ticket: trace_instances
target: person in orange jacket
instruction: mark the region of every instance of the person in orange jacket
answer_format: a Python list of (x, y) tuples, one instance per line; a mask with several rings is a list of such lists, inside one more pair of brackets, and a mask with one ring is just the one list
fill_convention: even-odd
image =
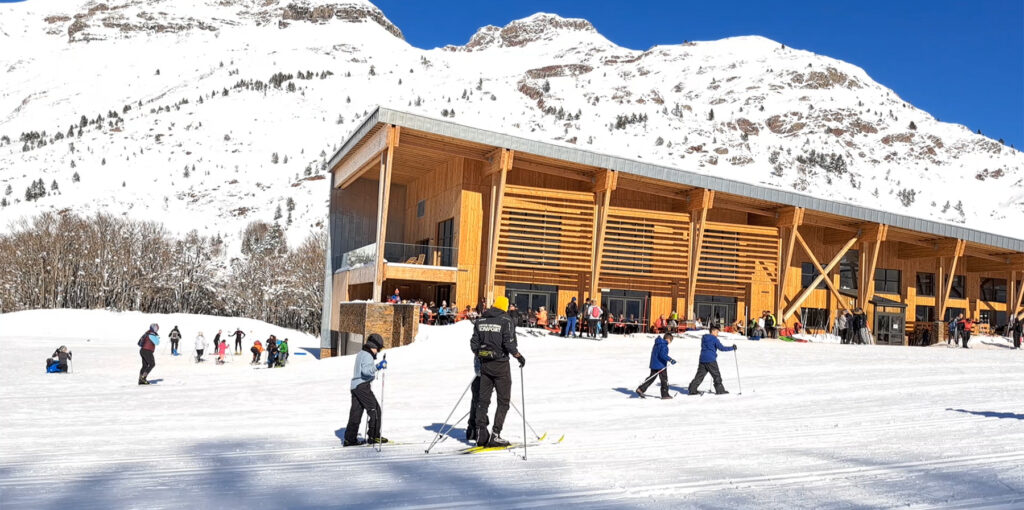
[(263, 349), (262, 343), (257, 339), (254, 343), (250, 350), (252, 351), (253, 357), (251, 364), (259, 364), (260, 362)]

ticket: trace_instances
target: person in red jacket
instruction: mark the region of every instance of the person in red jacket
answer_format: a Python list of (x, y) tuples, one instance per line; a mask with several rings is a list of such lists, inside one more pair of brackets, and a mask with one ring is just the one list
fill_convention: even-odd
[(147, 379), (149, 374), (155, 366), (154, 352), (157, 345), (159, 345), (160, 340), (157, 333), (159, 328), (158, 324), (152, 323), (145, 335), (144, 333), (138, 342), (140, 349), (140, 354), (142, 361), (142, 369), (141, 367), (138, 383), (140, 385), (149, 385), (150, 383)]
[(962, 346), (964, 348), (968, 348), (968, 344), (972, 331), (973, 326), (973, 322), (968, 316), (962, 320), (962, 334), (961, 332)]

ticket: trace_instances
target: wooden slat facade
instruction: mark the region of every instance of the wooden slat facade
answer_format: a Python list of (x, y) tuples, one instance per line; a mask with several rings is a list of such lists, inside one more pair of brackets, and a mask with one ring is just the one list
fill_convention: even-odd
[[(385, 262), (379, 274), (388, 281), (375, 282), (364, 268), (334, 274), (334, 298), (381, 298), (392, 292), (391, 283), (434, 295), (406, 296), (431, 301), (445, 288), (450, 301), (462, 307), (530, 285), (552, 292), (550, 311), (561, 311), (571, 297), (601, 299), (603, 294), (643, 296), (645, 320), (678, 311), (682, 315), (708, 296), (733, 302), (739, 319), (767, 310), (777, 314), (825, 310), (830, 320), (842, 309), (864, 307), (871, 321), (875, 311), (867, 302), (873, 295), (904, 303), (906, 324), (913, 324), (919, 313), (940, 315), (943, 309), (961, 309), (974, 318), (999, 312), (1001, 317), (1021, 310), (1024, 254), (1002, 249), (755, 199), (681, 185), (404, 128), (400, 132), (385, 125), (368, 131), (367, 139), (334, 166), (334, 185), (340, 189), (377, 189), (391, 200), (386, 221), (365, 217), (375, 207), (358, 201), (332, 202), (332, 219), (381, 225), (377, 234), (390, 242), (438, 244), (440, 222), (452, 221), (451, 243), (458, 251), (450, 269), (404, 267), (388, 272)], [(825, 268), (827, 285), (807, 291), (807, 268)], [(875, 287), (871, 267), (900, 279), (887, 285), (896, 290)], [(1007, 289), (997, 296), (983, 296), (982, 285)], [(851, 260), (858, 266), (859, 277), (843, 278)], [(390, 180), (390, 194), (376, 181), (382, 175)], [(384, 154), (386, 172), (371, 171)], [(950, 273), (965, 280), (962, 288), (949, 280)], [(375, 241), (358, 239), (346, 245), (357, 246)], [(843, 262), (834, 259), (845, 249)], [(348, 232), (374, 231), (359, 227)]]

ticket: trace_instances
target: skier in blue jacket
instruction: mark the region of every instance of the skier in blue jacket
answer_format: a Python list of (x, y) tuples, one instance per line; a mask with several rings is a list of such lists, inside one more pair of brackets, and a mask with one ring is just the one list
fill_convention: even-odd
[(645, 392), (653, 382), (656, 375), (659, 376), (661, 388), (661, 399), (668, 399), (672, 398), (669, 394), (669, 386), (667, 374), (667, 364), (676, 364), (676, 361), (669, 356), (669, 346), (673, 340), (673, 336), (670, 332), (656, 338), (652, 349), (649, 368), (651, 372), (649, 376), (635, 391), (641, 398), (646, 398)]
[(380, 420), (381, 408), (371, 389), (371, 383), (375, 378), (377, 371), (386, 369), (387, 361), (381, 361), (375, 364), (377, 354), (383, 347), (383, 338), (378, 334), (371, 334), (356, 357), (354, 365), (353, 376), (350, 385), (351, 400), (349, 420), (345, 432), (343, 446), (354, 446), (362, 444), (357, 439), (359, 425), (362, 419), (363, 410), (367, 412), (368, 420), (367, 442), (374, 443), (385, 443), (389, 441), (380, 435)]
[(708, 334), (703, 335), (701, 342), (701, 350), (697, 374), (690, 384), (688, 390), (689, 395), (698, 395), (698, 388), (708, 373), (712, 374), (716, 394), (728, 394), (722, 383), (722, 379), (717, 362), (717, 351), (733, 351), (738, 348), (735, 344), (730, 347), (723, 346), (717, 336), (719, 329), (717, 326), (712, 326)]

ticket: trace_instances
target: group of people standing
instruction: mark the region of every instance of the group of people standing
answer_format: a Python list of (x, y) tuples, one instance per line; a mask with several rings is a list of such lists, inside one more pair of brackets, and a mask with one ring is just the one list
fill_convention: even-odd
[[(263, 344), (257, 339), (249, 350), (254, 354), (250, 364), (256, 365), (261, 363), (262, 353), (266, 350), (268, 354), (268, 368), (282, 367), (286, 364), (289, 354), (288, 339), (279, 340), (273, 334)], [(143, 385), (151, 384), (147, 378), (156, 365), (154, 353), (160, 343), (159, 324), (153, 323), (138, 341), (142, 366), (140, 370), (138, 384)], [(219, 365), (226, 363), (228, 354), (228, 340), (221, 338), (223, 331), (219, 329), (213, 340), (214, 351), (217, 355), (216, 362)], [(201, 330), (195, 338), (195, 363), (205, 362), (204, 354), (209, 344)], [(180, 356), (179, 345), (182, 335), (177, 325), (167, 334), (171, 342), (171, 355)], [(234, 332), (226, 336), (235, 338), (235, 355), (242, 354), (242, 339), (247, 335), (239, 328)], [(63, 371), (67, 370), (65, 360), (72, 357), (63, 345), (53, 356), (65, 365)], [(50, 363), (47, 370), (50, 371)]]
[(862, 308), (858, 307), (851, 312), (850, 310), (844, 310), (838, 314), (835, 322), (834, 333), (840, 337), (841, 344), (873, 344), (872, 337), (868, 324), (868, 319), (867, 315)]

